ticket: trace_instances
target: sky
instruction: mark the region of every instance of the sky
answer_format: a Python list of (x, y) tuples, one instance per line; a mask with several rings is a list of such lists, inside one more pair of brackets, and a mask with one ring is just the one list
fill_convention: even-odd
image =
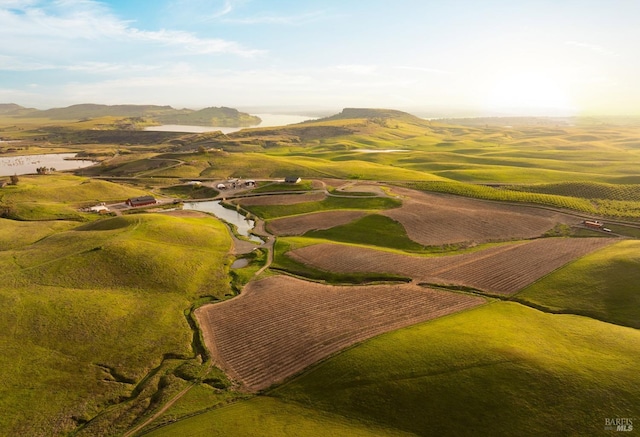
[(0, 102), (44, 109), (82, 103), (121, 104), (155, 104), (196, 109), (211, 106), (227, 106), (241, 109), (280, 108), (292, 113), (318, 109), (332, 111), (347, 107), (394, 108), (430, 116), (537, 115), (640, 115), (640, 24), (640, 0), (625, 0), (173, 0), (0, 0)]

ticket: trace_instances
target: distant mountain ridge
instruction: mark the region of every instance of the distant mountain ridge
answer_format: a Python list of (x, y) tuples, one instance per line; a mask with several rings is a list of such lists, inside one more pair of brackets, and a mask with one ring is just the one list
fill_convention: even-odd
[(0, 104), (0, 114), (4, 115), (7, 114), (17, 114), (21, 111), (25, 111), (35, 110), (31, 108), (26, 108), (16, 104), (12, 103), (3, 103), (5, 104)]
[(12, 103), (0, 104), (0, 114), (7, 116), (30, 118), (49, 118), (55, 120), (80, 120), (107, 116), (120, 117), (138, 117), (149, 118), (158, 123), (165, 124), (183, 124), (205, 126), (244, 127), (257, 125), (261, 122), (261, 118), (231, 108), (223, 107), (210, 107), (199, 110), (186, 109), (176, 109), (168, 105), (164, 106), (156, 105), (113, 105), (91, 104), (77, 104), (66, 107), (43, 110), (28, 108)]
[(409, 113), (397, 110), (389, 109), (361, 108), (344, 108), (340, 113), (321, 119), (322, 120), (335, 120), (358, 119), (364, 118), (369, 119), (394, 119), (406, 121), (424, 121), (424, 120)]

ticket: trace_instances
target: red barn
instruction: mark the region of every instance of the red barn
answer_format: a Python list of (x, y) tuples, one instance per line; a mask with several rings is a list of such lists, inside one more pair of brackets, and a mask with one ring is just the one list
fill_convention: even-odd
[(155, 204), (157, 203), (156, 199), (152, 196), (142, 196), (138, 197), (127, 199), (126, 204), (131, 207), (137, 207)]

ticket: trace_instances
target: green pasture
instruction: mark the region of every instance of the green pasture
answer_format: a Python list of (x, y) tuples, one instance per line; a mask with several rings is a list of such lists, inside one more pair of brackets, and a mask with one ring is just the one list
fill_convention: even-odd
[(414, 434), (351, 420), (340, 414), (330, 413), (269, 397), (260, 397), (236, 403), (198, 415), (158, 429), (146, 435), (150, 437), (175, 436), (193, 437), (206, 435), (224, 437), (252, 436), (257, 437), (291, 437), (310, 436), (327, 437), (342, 436), (365, 437), (408, 437)]
[(553, 311), (562, 311), (580, 314), (617, 324), (640, 328), (640, 255), (640, 241), (626, 240), (615, 244), (581, 258), (556, 271), (526, 288), (517, 294), (517, 299), (547, 308)]
[(194, 300), (223, 298), (231, 293), (227, 273), (231, 240), (223, 224), (211, 218), (190, 218), (152, 214), (109, 218), (72, 228), (63, 222), (58, 227), (42, 222), (39, 229), (32, 227), (42, 237), (32, 242), (24, 235), (20, 243), (0, 251), (1, 274), (0, 297), (4, 309), (0, 324), (0, 361), (3, 371), (0, 381), (0, 435), (63, 435), (91, 420), (91, 427), (129, 426), (131, 420), (144, 413), (149, 400), (179, 387), (181, 383), (171, 375), (171, 363), (194, 358), (193, 333), (184, 314)]
[(5, 250), (14, 249), (31, 244), (48, 236), (78, 226), (78, 222), (60, 220), (52, 221), (26, 222), (0, 218), (0, 252)]
[[(157, 158), (183, 160), (186, 164), (167, 170), (158, 170), (153, 174), (157, 176), (202, 177), (218, 179), (226, 179), (230, 177), (282, 179), (287, 176), (298, 176), (304, 179), (325, 177), (347, 179), (388, 180), (440, 180), (443, 179), (423, 171), (406, 169), (389, 162), (378, 163), (372, 161), (368, 154), (360, 153), (348, 160), (332, 160), (332, 154), (325, 156), (316, 154), (306, 148), (295, 147), (295, 148), (282, 147), (266, 150), (260, 153), (250, 152), (241, 153), (217, 152), (186, 154), (165, 154)], [(122, 172), (123, 169), (113, 168), (112, 173)]]
[(210, 187), (199, 185), (171, 185), (160, 188), (160, 192), (165, 196), (182, 198), (185, 199), (203, 199), (216, 197), (220, 192)]
[(640, 351), (640, 332), (576, 316), (547, 314), (512, 303), (494, 303), (486, 306), (379, 336), (322, 363), (305, 374), (267, 394), (288, 403), (323, 412), (336, 414), (354, 421), (396, 429), (420, 435), (513, 435), (514, 429), (520, 435), (602, 435), (605, 417), (636, 417), (640, 400), (636, 357)]
[(253, 214), (266, 220), (282, 217), (322, 211), (335, 210), (380, 210), (393, 208), (401, 206), (401, 201), (395, 198), (381, 197), (341, 197), (329, 196), (322, 201), (306, 202), (288, 205), (247, 205), (243, 207)]
[(309, 191), (313, 189), (313, 181), (302, 181), (298, 183), (266, 182), (261, 182), (258, 187), (252, 190), (252, 193), (284, 192), (295, 191)]
[(392, 248), (412, 252), (420, 252), (424, 250), (424, 246), (420, 245), (409, 238), (402, 224), (392, 219), (385, 216), (375, 214), (371, 214), (344, 225), (324, 230), (316, 230), (307, 232), (303, 237), (317, 238), (342, 242), (369, 245)]

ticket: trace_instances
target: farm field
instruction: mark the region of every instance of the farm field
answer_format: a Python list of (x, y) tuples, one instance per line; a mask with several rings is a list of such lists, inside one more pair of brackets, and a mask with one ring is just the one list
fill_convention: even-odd
[[(496, 302), (477, 308), (380, 335), (321, 363), (299, 377), (252, 400), (199, 415), (157, 430), (149, 435), (156, 437), (177, 435), (192, 436), (218, 432), (222, 435), (233, 435), (234, 428), (256, 436), (297, 436), (302, 428), (311, 436), (325, 436), (345, 421), (355, 428), (372, 427), (382, 436), (403, 432), (421, 436), (433, 435), (435, 429), (439, 435), (512, 435), (515, 429), (519, 435), (602, 435), (606, 418), (610, 416), (635, 417), (640, 399), (637, 357), (640, 353), (640, 334), (637, 330), (608, 324), (580, 316), (547, 314), (515, 303)], [(310, 421), (322, 427), (300, 428), (300, 421)], [(254, 418), (263, 418), (265, 426), (252, 426)], [(283, 422), (292, 424), (292, 428), (284, 427)]]
[(198, 309), (196, 314), (203, 330), (206, 345), (212, 352), (215, 362), (247, 390), (254, 391), (265, 389), (301, 371), (310, 365), (353, 344), (382, 333), (472, 307), (483, 303), (483, 298), (426, 289), (410, 284), (358, 286), (327, 286), (283, 276), (273, 276), (248, 284), (239, 297), (219, 304), (209, 305)]
[(422, 257), (405, 255), (354, 246), (331, 244), (318, 244), (296, 249), (287, 254), (295, 261), (327, 271), (348, 273), (352, 272), (367, 273), (391, 273), (410, 277), (416, 280), (432, 284), (463, 286), (485, 291), (493, 294), (510, 295), (574, 259), (611, 244), (616, 240), (600, 238), (548, 238), (529, 241), (506, 244), (464, 254), (433, 257)]
[(381, 213), (403, 224), (410, 238), (423, 245), (438, 245), (465, 242), (486, 242), (539, 237), (559, 224), (571, 225), (581, 223), (576, 217), (541, 209), (523, 206), (501, 204), (494, 202), (487, 202), (456, 196), (418, 192), (394, 187), (392, 192), (403, 197), (403, 206)]

